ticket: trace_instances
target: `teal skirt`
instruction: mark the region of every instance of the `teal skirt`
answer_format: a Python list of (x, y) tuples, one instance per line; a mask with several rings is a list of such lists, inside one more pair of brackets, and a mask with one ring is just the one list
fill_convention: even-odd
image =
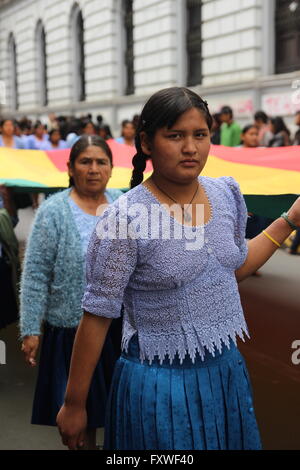
[(232, 340), (229, 349), (224, 345), (222, 352), (216, 352), (214, 358), (208, 351), (203, 361), (198, 355), (194, 363), (187, 355), (181, 365), (177, 356), (171, 366), (166, 358), (160, 366), (157, 356), (150, 366), (149, 361), (140, 362), (138, 341), (136, 334), (130, 341), (127, 353), (123, 352), (116, 364), (111, 386), (106, 415), (104, 449), (109, 450), (251, 450), (261, 450), (261, 443), (253, 406), (252, 390), (245, 361)]

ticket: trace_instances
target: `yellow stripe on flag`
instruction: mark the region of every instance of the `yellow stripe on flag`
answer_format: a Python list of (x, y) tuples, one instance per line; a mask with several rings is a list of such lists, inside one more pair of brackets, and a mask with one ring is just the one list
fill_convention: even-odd
[(47, 187), (64, 187), (68, 186), (68, 177), (66, 172), (59, 172), (48, 156), (44, 151), (32, 150), (24, 150), (22, 151), (14, 149), (0, 148), (0, 156), (1, 178), (6, 179), (11, 179), (20, 178), (45, 185)]
[(300, 172), (256, 166), (230, 162), (226, 161), (214, 156), (209, 156), (205, 167), (202, 173), (205, 176), (216, 177), (227, 176), (231, 176), (237, 180), (241, 188), (241, 192), (245, 195), (268, 195), (291, 194), (300, 194)]

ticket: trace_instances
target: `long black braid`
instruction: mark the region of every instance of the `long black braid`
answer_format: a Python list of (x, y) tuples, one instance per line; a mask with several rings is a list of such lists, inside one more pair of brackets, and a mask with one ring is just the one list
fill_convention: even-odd
[(135, 145), (137, 152), (134, 156), (132, 160), (133, 169), (130, 184), (130, 188), (133, 188), (143, 182), (143, 174), (145, 170), (146, 166), (147, 159), (149, 159), (151, 155), (147, 155), (143, 152), (141, 144), (140, 133), (144, 130), (144, 125), (143, 121), (140, 116), (136, 132)]
[(143, 182), (143, 173), (146, 167), (146, 161), (152, 157), (143, 153), (141, 143), (140, 133), (144, 131), (151, 142), (157, 130), (166, 126), (170, 129), (182, 113), (195, 107), (199, 109), (202, 113), (210, 130), (212, 126), (213, 119), (209, 111), (207, 102), (194, 92), (184, 87), (172, 87), (161, 90), (150, 97), (143, 109), (137, 127), (135, 140), (135, 144), (137, 152), (132, 160), (133, 168), (130, 184), (131, 189)]

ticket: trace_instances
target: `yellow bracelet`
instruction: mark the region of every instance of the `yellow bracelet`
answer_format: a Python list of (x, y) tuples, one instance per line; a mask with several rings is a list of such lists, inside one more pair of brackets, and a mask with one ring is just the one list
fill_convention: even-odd
[(278, 242), (271, 237), (264, 229), (262, 232), (262, 233), (271, 241), (277, 246), (280, 248), (282, 246), (278, 243), (280, 242)]

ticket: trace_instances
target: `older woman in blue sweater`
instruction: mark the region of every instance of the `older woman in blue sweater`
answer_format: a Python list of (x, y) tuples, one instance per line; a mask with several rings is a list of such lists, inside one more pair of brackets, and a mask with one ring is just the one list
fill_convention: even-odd
[[(96, 224), (100, 208), (112, 202), (122, 194), (118, 189), (105, 189), (112, 171), (112, 155), (110, 149), (104, 140), (96, 136), (84, 136), (72, 146), (68, 166), (70, 181), (70, 188), (55, 194), (44, 202), (38, 210), (29, 239), (26, 252), (21, 284), (20, 328), (25, 359), (31, 366), (35, 366), (37, 353), (43, 326), (43, 342), (41, 350), (39, 370), (32, 413), (32, 424), (56, 425), (55, 418), (63, 402), (76, 330), (82, 315), (81, 300), (85, 285), (85, 257), (90, 236)], [(90, 388), (87, 409), (89, 420), (86, 438), (86, 448), (95, 448), (96, 428), (103, 426), (107, 394), (115, 361), (119, 354), (119, 324), (115, 323), (105, 344), (105, 354), (97, 365)]]

